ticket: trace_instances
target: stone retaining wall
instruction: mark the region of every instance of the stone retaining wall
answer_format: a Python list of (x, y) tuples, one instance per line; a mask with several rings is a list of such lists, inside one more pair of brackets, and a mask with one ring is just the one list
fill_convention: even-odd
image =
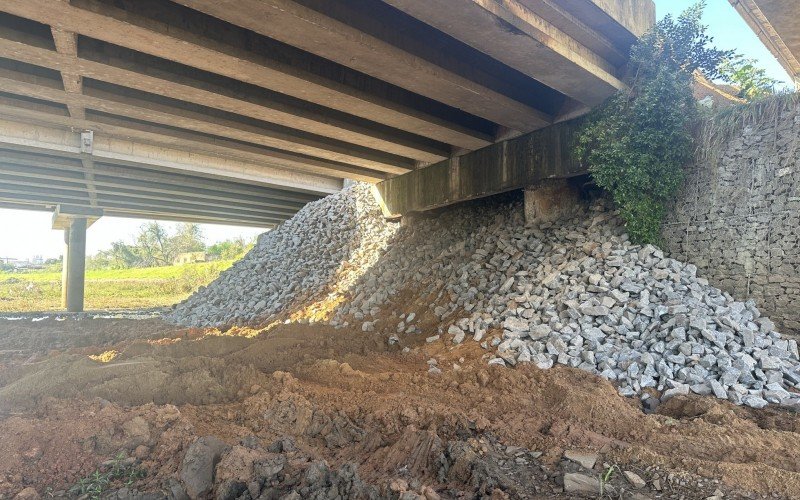
[(739, 298), (753, 298), (763, 313), (769, 315), (782, 330), (800, 333), (800, 108), (797, 98), (779, 98), (765, 104), (734, 110), (703, 130), (696, 163), (687, 168), (686, 181), (663, 230), (665, 249), (675, 258), (697, 264), (701, 274), (717, 286)]

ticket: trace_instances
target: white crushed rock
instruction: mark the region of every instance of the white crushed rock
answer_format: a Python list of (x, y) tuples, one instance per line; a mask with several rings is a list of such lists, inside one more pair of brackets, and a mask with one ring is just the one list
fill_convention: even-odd
[(251, 251), (207, 287), (199, 290), (165, 316), (168, 321), (187, 326), (217, 326), (227, 324), (244, 324), (259, 320), (265, 320), (289, 307), (324, 293), (333, 286), (347, 287), (351, 284), (382, 255), (388, 242), (398, 229), (398, 224), (386, 222), (368, 184), (357, 183), (339, 192), (308, 204), (294, 216), (273, 230), (262, 234)]
[[(698, 276), (696, 266), (665, 257), (655, 246), (631, 246), (618, 219), (599, 203), (557, 223), (525, 226), (521, 202), (488, 201), (452, 208), (416, 221), (400, 229), (384, 222), (367, 186), (359, 185), (310, 205), (278, 229), (262, 236), (255, 250), (220, 279), (176, 308), (170, 318), (182, 324), (207, 325), (248, 321), (273, 315), (336, 281), (343, 267), (359, 270), (348, 274), (349, 299), (341, 304), (329, 322), (335, 326), (400, 335), (419, 335), (428, 342), (477, 342), (490, 353), (488, 364), (511, 366), (530, 362), (543, 369), (561, 364), (586, 370), (616, 382), (622, 395), (633, 396), (650, 387), (662, 392), (662, 399), (687, 393), (710, 394), (756, 408), (775, 403), (800, 409), (800, 395), (787, 390), (800, 385), (800, 365), (797, 342), (778, 333), (770, 319), (761, 316), (753, 301), (739, 302)], [(409, 289), (420, 299), (433, 297), (412, 310), (401, 311), (399, 324), (381, 324), (381, 311), (393, 308), (392, 298)], [(437, 331), (424, 331), (416, 323), (426, 308), (442, 322)]]

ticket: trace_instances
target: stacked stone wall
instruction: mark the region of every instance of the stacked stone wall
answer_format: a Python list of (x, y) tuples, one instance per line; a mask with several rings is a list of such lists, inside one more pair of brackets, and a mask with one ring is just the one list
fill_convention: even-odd
[(735, 110), (721, 120), (723, 126), (712, 121), (700, 134), (698, 160), (686, 169), (686, 180), (663, 230), (665, 250), (674, 258), (694, 263), (711, 283), (739, 298), (750, 298), (784, 330), (800, 334), (800, 106), (795, 98), (784, 98), (759, 106)]

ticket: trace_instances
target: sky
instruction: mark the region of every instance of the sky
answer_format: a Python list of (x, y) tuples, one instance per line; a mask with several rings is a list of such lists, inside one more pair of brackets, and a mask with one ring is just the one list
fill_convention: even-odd
[[(63, 237), (61, 231), (51, 230), (51, 213), (0, 209), (0, 258), (28, 259), (38, 254), (48, 259), (58, 257), (63, 251)], [(721, 49), (735, 49), (746, 57), (756, 59), (761, 67), (765, 68), (770, 77), (789, 85), (790, 77), (727, 0), (708, 0), (704, 20), (709, 27), (709, 32), (714, 38), (714, 44)], [(91, 255), (100, 250), (109, 248), (112, 242), (120, 240), (131, 242), (145, 220), (103, 217), (90, 228), (87, 234), (87, 253)], [(262, 229), (214, 225), (201, 225), (207, 244), (241, 236), (248, 238), (261, 233)], [(658, 18), (668, 14), (677, 15), (696, 0), (655, 0)], [(170, 230), (174, 230), (174, 224), (166, 223)]]

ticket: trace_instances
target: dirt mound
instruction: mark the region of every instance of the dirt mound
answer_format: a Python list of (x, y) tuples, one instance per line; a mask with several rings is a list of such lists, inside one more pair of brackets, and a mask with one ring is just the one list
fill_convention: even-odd
[[(668, 498), (707, 498), (719, 489), (729, 495), (773, 494), (785, 498), (800, 498), (800, 457), (798, 415), (776, 410), (750, 410), (708, 397), (677, 396), (660, 408), (661, 414), (645, 414), (636, 400), (621, 397), (608, 380), (567, 366), (542, 371), (531, 365), (513, 370), (485, 365), (478, 345), (425, 344), (423, 339), (391, 346), (379, 335), (320, 326), (284, 325), (249, 338), (253, 331), (207, 332), (192, 330), (161, 331), (161, 339), (130, 340), (78, 353), (51, 353), (33, 364), (13, 363), (4, 370), (0, 406), (6, 415), (0, 422), (0, 495), (13, 495), (30, 485), (40, 493), (70, 496), (69, 489), (120, 452), (147, 473), (114, 498), (141, 498), (137, 492), (151, 492), (171, 499), (184, 485), (180, 476), (185, 453), (200, 436), (215, 436), (229, 445), (216, 467), (213, 494), (264, 495), (272, 499), (294, 491), (303, 498), (334, 494), (366, 498), (455, 498), (493, 495), (497, 498), (554, 498), (573, 495), (577, 486), (598, 487), (598, 477), (610, 474), (609, 486), (625, 498), (638, 494)], [(59, 381), (26, 402), (23, 381), (44, 380), (47, 373)], [(598, 456), (590, 469), (563, 457), (567, 450)], [(101, 350), (116, 349), (120, 354), (105, 363), (87, 358)], [(61, 394), (78, 383), (67, 366), (85, 367), (81, 388)], [(109, 370), (136, 370), (118, 380), (97, 374)], [(623, 472), (636, 473), (647, 485), (637, 490)], [(216, 404), (203, 403), (206, 392), (219, 399)], [(53, 363), (61, 363), (63, 371), (55, 377)], [(148, 397), (159, 402), (138, 405)], [(428, 373), (432, 363), (442, 372)], [(119, 480), (108, 488), (124, 488)], [(91, 328), (103, 330), (101, 320)]]

